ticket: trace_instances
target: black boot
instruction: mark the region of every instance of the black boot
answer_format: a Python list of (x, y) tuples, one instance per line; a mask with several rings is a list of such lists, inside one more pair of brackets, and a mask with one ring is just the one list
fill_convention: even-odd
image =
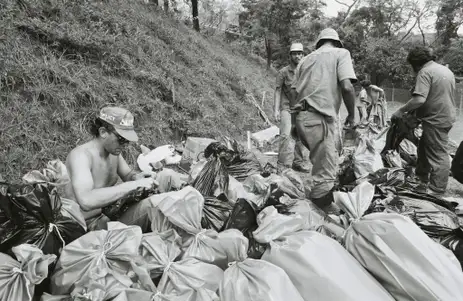
[(312, 199), (312, 202), (327, 214), (341, 215), (340, 209), (334, 202), (333, 191), (331, 191), (324, 196), (320, 198), (316, 198)]

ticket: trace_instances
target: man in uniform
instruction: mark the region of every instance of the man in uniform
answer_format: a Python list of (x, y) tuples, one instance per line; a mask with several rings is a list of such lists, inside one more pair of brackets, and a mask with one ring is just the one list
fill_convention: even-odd
[[(291, 132), (293, 124), (292, 116), (290, 113), (291, 102), (290, 104), (290, 91), (294, 76), (294, 72), (299, 62), (303, 56), (303, 45), (300, 43), (293, 43), (290, 48), (290, 64), (278, 71), (276, 83), (276, 88), (274, 96), (274, 114), (275, 120), (280, 122), (280, 143), (278, 161), (278, 169), (280, 170), (292, 167), (294, 170), (302, 172), (307, 172), (311, 171), (303, 165), (307, 160), (307, 151), (297, 135), (295, 137), (295, 146), (293, 150), (291, 147)], [(294, 153), (294, 159), (291, 163), (291, 158)]]
[(327, 213), (339, 214), (339, 210), (333, 202), (333, 189), (336, 178), (338, 158), (336, 146), (336, 119), (339, 115), (340, 107), (343, 99), (348, 112), (345, 127), (353, 127), (355, 120), (355, 106), (356, 96), (352, 82), (357, 82), (350, 53), (344, 48), (335, 29), (327, 28), (320, 33), (316, 43), (316, 50), (302, 59), (295, 73), (295, 79), (292, 86), (292, 98), (296, 100), (297, 104), (294, 109), (299, 111), (296, 117), (296, 127), (300, 138), (310, 151), (310, 159), (313, 165), (312, 169), (313, 185), (310, 196), (313, 202)]
[(453, 73), (446, 67), (434, 62), (434, 56), (431, 49), (423, 46), (419, 46), (411, 50), (408, 55), (407, 60), (411, 65), (416, 74), (416, 83), (412, 93), (412, 98), (390, 118), (394, 120), (396, 119), (407, 118), (407, 114), (413, 114), (422, 122), (422, 136), (419, 142), (417, 164), (415, 174), (426, 188), (428, 193), (440, 196), (445, 193), (448, 182), (450, 162), (447, 146), (449, 139), (448, 135), (456, 119), (455, 96), (455, 78)]

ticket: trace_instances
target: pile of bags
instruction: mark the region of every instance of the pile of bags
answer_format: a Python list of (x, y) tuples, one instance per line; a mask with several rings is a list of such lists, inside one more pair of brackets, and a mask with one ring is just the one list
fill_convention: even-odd
[[(187, 184), (164, 186), (169, 188), (140, 194), (150, 201), (148, 212), (151, 222), (149, 231), (115, 221), (109, 222), (106, 230), (87, 231), (79, 209), (65, 205), (66, 200), (60, 197), (53, 177), (43, 171), (42, 183), (16, 185), (0, 184), (0, 259), (0, 300), (85, 301), (126, 301), (153, 300), (196, 301), (277, 300), (307, 301), (364, 300), (391, 301), (396, 300), (463, 301), (463, 272), (460, 264), (463, 247), (460, 242), (461, 230), (453, 203), (389, 186), (396, 178), (401, 168), (393, 170), (370, 164), (367, 156), (357, 159), (353, 173), (358, 181), (334, 194), (335, 201), (344, 214), (339, 218), (327, 215), (306, 199), (303, 182), (295, 172), (287, 171), (278, 175), (262, 167), (253, 155), (238, 148), (236, 143), (223, 144), (213, 141), (201, 150), (195, 143), (189, 146), (187, 159), (190, 169)], [(359, 146), (374, 159), (379, 148), (365, 137)], [(147, 156), (142, 159), (145, 168), (153, 167)], [(172, 148), (167, 147), (164, 159), (173, 157)], [(115, 210), (130, 206), (130, 202), (121, 202)]]

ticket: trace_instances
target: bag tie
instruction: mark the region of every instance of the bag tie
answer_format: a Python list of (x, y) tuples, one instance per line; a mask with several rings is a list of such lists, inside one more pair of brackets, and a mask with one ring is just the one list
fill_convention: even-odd
[(55, 224), (51, 223), (49, 223), (48, 228), (48, 230), (50, 233), (54, 231), (52, 230), (55, 230), (63, 245), (63, 249), (64, 248), (66, 244), (63, 238), (60, 233), (59, 229), (58, 228)]

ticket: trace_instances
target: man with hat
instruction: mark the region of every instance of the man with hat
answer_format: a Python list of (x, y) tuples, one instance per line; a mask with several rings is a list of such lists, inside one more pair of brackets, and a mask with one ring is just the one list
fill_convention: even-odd
[(357, 81), (350, 53), (344, 48), (335, 29), (327, 28), (320, 33), (316, 43), (316, 50), (302, 59), (295, 72), (295, 79), (291, 89), (292, 98), (298, 104), (293, 108), (297, 111), (296, 122), (297, 132), (302, 142), (310, 151), (310, 159), (313, 165), (312, 170), (313, 182), (310, 197), (313, 202), (327, 213), (339, 214), (339, 210), (333, 202), (333, 189), (336, 178), (338, 157), (336, 146), (337, 137), (336, 122), (342, 101), (344, 101), (348, 114), (345, 126), (350, 127), (354, 125), (356, 96), (352, 83)]
[[(138, 142), (138, 137), (134, 129), (134, 117), (128, 110), (117, 107), (104, 107), (100, 112), (93, 124), (91, 129), (94, 139), (73, 149), (67, 157), (66, 164), (71, 181), (66, 188), (66, 197), (77, 201), (86, 219), (88, 230), (104, 229), (109, 219), (102, 214), (102, 208), (112, 204), (121, 198), (140, 188), (152, 188), (156, 183), (154, 175), (146, 172), (138, 173), (131, 169), (121, 154), (122, 150), (131, 142)], [(150, 205), (146, 199), (130, 207), (122, 216), (120, 221), (126, 224), (138, 225), (146, 229), (149, 223), (147, 209)], [(124, 183), (116, 185), (120, 177)]]
[[(302, 172), (307, 172), (311, 171), (303, 165), (307, 160), (307, 151), (297, 135), (295, 137), (295, 146), (293, 150), (291, 147), (291, 132), (294, 122), (290, 110), (291, 105), (295, 105), (290, 103), (290, 92), (294, 77), (294, 72), (303, 55), (303, 45), (300, 43), (293, 43), (290, 48), (290, 64), (284, 67), (278, 72), (276, 82), (276, 87), (274, 95), (274, 117), (277, 122), (280, 122), (280, 143), (278, 161), (277, 165), (279, 170), (292, 167), (294, 170)], [(291, 163), (291, 158), (294, 153), (294, 158)]]

